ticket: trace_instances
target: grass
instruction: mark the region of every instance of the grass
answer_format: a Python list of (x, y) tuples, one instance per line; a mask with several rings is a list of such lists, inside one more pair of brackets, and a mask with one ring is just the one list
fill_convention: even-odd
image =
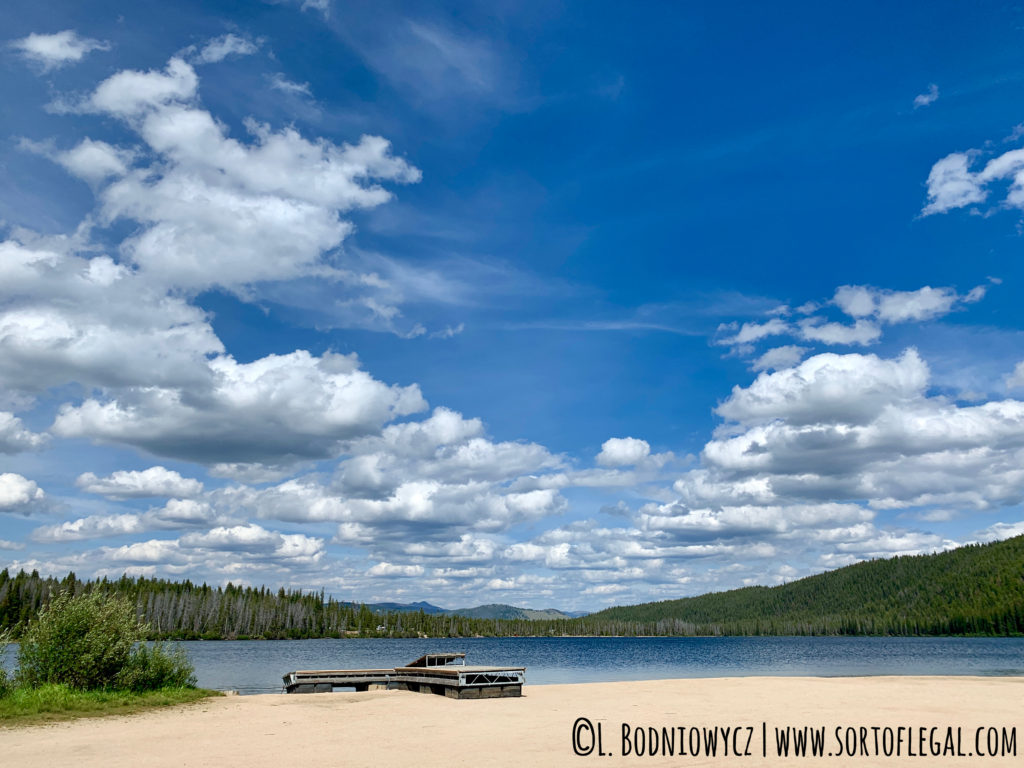
[(210, 697), (223, 695), (216, 691), (194, 688), (165, 688), (140, 693), (116, 690), (86, 691), (73, 689), (63, 685), (50, 684), (32, 688), (18, 687), (0, 698), (0, 727), (30, 725), (88, 717), (130, 714), (198, 701)]

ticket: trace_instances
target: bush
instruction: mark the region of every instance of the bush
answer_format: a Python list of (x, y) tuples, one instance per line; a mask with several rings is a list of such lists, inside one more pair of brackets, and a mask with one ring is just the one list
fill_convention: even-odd
[(76, 689), (89, 690), (109, 688), (123, 688), (138, 691), (168, 686), (190, 686), (195, 684), (192, 667), (181, 651), (167, 651), (161, 645), (151, 649), (139, 643), (148, 628), (137, 619), (133, 605), (124, 598), (106, 597), (98, 593), (74, 596), (66, 592), (54, 598), (29, 625), (21, 641), (16, 681), (19, 685), (33, 687), (49, 684), (62, 684)]
[(98, 593), (75, 596), (65, 593), (56, 597), (30, 622), (21, 642), (16, 680), (19, 684), (34, 687), (49, 683), (63, 684), (80, 689), (97, 689), (111, 686), (119, 672), (127, 664), (134, 645), (141, 638), (142, 630), (132, 605), (122, 598), (106, 598)]
[(194, 687), (196, 683), (194, 670), (185, 653), (180, 647), (169, 647), (161, 642), (148, 647), (141, 643), (133, 652), (126, 666), (122, 668), (115, 681), (115, 686), (119, 689), (139, 692), (168, 687)]

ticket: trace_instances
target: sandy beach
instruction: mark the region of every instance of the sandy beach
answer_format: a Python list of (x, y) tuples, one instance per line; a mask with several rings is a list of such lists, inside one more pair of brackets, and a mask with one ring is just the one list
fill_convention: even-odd
[[(434, 695), (395, 691), (226, 697), (170, 710), (123, 717), (0, 730), (0, 765), (21, 767), (202, 766), (489, 766), (640, 765), (1019, 765), (1024, 751), (1024, 678), (934, 677), (874, 677), (866, 678), (718, 678), (525, 687), (522, 698), (457, 701)], [(796, 735), (823, 733), (819, 757), (795, 755)], [(981, 756), (985, 753), (1014, 749), (1017, 755)], [(781, 747), (789, 734), (789, 756), (780, 755)]]

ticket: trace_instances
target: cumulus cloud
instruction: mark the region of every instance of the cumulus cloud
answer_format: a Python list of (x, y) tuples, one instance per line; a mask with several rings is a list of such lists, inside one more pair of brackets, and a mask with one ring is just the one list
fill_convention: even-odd
[(302, 534), (288, 534), (266, 529), (254, 524), (226, 527), (220, 526), (203, 533), (189, 533), (177, 539), (153, 539), (116, 546), (103, 546), (65, 561), (64, 566), (79, 569), (87, 562), (99, 571), (119, 573), (125, 569), (152, 566), (152, 570), (137, 572), (151, 574), (158, 568), (170, 574), (193, 574), (200, 570), (237, 576), (242, 573), (272, 571), (280, 575), (308, 570), (316, 567), (324, 557), (323, 539)]
[(877, 341), (881, 336), (881, 330), (876, 323), (858, 318), (852, 326), (834, 322), (825, 322), (819, 317), (810, 317), (800, 321), (799, 325), (799, 337), (804, 340), (811, 341), (816, 341), (829, 345), (852, 345), (867, 346)]
[(37, 484), (21, 475), (13, 473), (1, 473), (0, 478), (0, 512), (11, 512), (27, 514), (45, 500), (45, 493)]
[[(925, 286), (915, 290), (903, 291), (879, 288), (867, 285), (842, 285), (837, 288), (831, 300), (824, 302), (807, 302), (793, 311), (785, 304), (766, 313), (770, 316), (765, 322), (727, 323), (718, 326), (714, 343), (732, 347), (732, 354), (747, 357), (754, 355), (757, 343), (774, 336), (789, 336), (804, 342), (812, 342), (829, 346), (869, 346), (881, 341), (884, 326), (934, 320), (981, 300), (986, 295), (987, 285), (978, 285), (963, 295), (953, 288)], [(779, 369), (795, 365), (812, 347), (787, 344), (767, 350), (750, 362), (753, 370)], [(836, 321), (827, 314), (828, 307), (834, 307), (853, 321)], [(795, 313), (804, 317), (790, 321), (783, 319)]]
[(962, 296), (951, 288), (934, 288), (927, 286), (914, 291), (899, 291), (878, 289), (873, 287), (844, 285), (837, 288), (833, 301), (843, 312), (855, 318), (872, 317), (883, 323), (889, 324), (927, 321), (948, 314), (960, 305), (978, 301), (983, 298), (986, 292), (985, 286), (978, 286)]
[(647, 457), (650, 453), (650, 446), (646, 441), (630, 437), (625, 438), (611, 438), (603, 443), (601, 452), (597, 456), (597, 463), (606, 466), (620, 466), (635, 465)]
[(986, 199), (987, 194), (977, 176), (969, 170), (971, 159), (969, 155), (964, 153), (953, 153), (934, 163), (927, 180), (927, 192), (928, 202), (922, 212), (925, 216), (937, 213), (944, 213), (950, 210), (982, 202)]
[(387, 386), (360, 369), (356, 357), (327, 353), (318, 358), (303, 350), (286, 355), (271, 355), (243, 365), (224, 355), (208, 362), (213, 382), (202, 398), (175, 389), (139, 388), (107, 402), (89, 398), (77, 406), (66, 404), (61, 407), (51, 430), (64, 437), (84, 437), (103, 442), (117, 442), (137, 446), (157, 455), (210, 463), (231, 462), (290, 461), (334, 456), (340, 441), (376, 431), (387, 421), (419, 411), (426, 406), (417, 386)]
[(75, 30), (66, 30), (51, 34), (33, 33), (24, 38), (11, 42), (10, 46), (17, 51), (27, 60), (42, 67), (43, 71), (47, 71), (80, 61), (87, 54), (96, 50), (110, 50), (109, 43), (89, 38), (80, 37)]
[(12, 454), (41, 448), (48, 441), (48, 436), (44, 434), (34, 433), (24, 427), (21, 419), (8, 412), (0, 411), (0, 453)]
[(808, 502), (856, 502), (877, 510), (955, 506), (984, 509), (1017, 504), (1024, 494), (1024, 473), (1018, 468), (1024, 437), (1024, 404), (1014, 399), (961, 408), (939, 397), (927, 396), (928, 369), (915, 351), (909, 349), (898, 358), (885, 360), (872, 355), (816, 355), (793, 369), (762, 375), (748, 388), (737, 388), (717, 411), (729, 421), (703, 449), (703, 466), (677, 481), (676, 490), (684, 494), (687, 509), (747, 503), (770, 505), (785, 500)]
[(100, 387), (205, 385), (211, 379), (207, 356), (224, 350), (202, 310), (150, 286), (133, 271), (105, 256), (87, 258), (68, 253), (73, 242), (36, 240), (24, 236), (25, 243), (14, 239), (0, 241), (0, 384), (14, 390), (36, 392), (71, 382)]
[[(604, 585), (626, 585), (618, 601), (632, 595), (639, 599), (756, 583), (777, 582), (869, 558), (937, 551), (959, 543), (941, 534), (880, 523), (879, 514), (892, 510), (911, 510), (918, 521), (954, 509), (977, 511), (1018, 506), (1024, 497), (1024, 403), (1008, 400), (964, 407), (928, 394), (929, 368), (913, 348), (897, 356), (818, 354), (790, 367), (761, 373), (749, 386), (737, 387), (716, 411), (725, 420), (702, 450), (700, 466), (682, 473), (673, 484), (675, 499), (644, 503), (635, 513), (625, 510), (627, 524), (605, 529), (595, 521), (577, 521), (544, 532), (532, 540), (507, 545), (499, 562), (570, 571), (596, 596)], [(1015, 524), (1004, 524), (981, 538), (1012, 536)], [(510, 579), (499, 570), (494, 577), (504, 584)]]
[(999, 522), (989, 526), (976, 534), (977, 540), (981, 542), (988, 542), (1001, 540), (1021, 535), (1024, 535), (1024, 521), (1018, 521), (1020, 522), (1010, 523)]
[(139, 117), (167, 104), (190, 101), (195, 97), (199, 81), (194, 69), (182, 59), (175, 57), (170, 60), (163, 71), (152, 70), (146, 71), (126, 70), (116, 73), (102, 82), (80, 107), (84, 111), (104, 113), (123, 118)]
[(141, 471), (116, 471), (106, 477), (101, 478), (90, 472), (80, 475), (76, 481), (76, 486), (87, 492), (106, 496), (108, 498), (137, 498), (161, 496), (187, 498), (198, 496), (203, 490), (203, 484), (198, 480), (183, 477), (177, 472), (161, 466), (155, 466)]
[(87, 137), (69, 150), (58, 150), (52, 141), (38, 142), (23, 138), (17, 143), (20, 149), (46, 157), (62, 166), (71, 174), (91, 184), (96, 185), (111, 177), (124, 175), (132, 162), (135, 155), (133, 151), (119, 148), (102, 141), (95, 141)]
[(423, 567), (418, 565), (397, 565), (385, 562), (380, 562), (371, 567), (368, 571), (368, 575), (372, 576), (393, 577), (416, 577), (421, 576), (424, 572)]
[(481, 422), (440, 407), (424, 420), (389, 425), (378, 434), (344, 442), (340, 447), (343, 457), (329, 481), (311, 474), (262, 489), (242, 488), (225, 489), (214, 494), (214, 505), (226, 514), (247, 514), (294, 523), (337, 523), (336, 543), (368, 547), (374, 557), (390, 563), (439, 558), (448, 563), (474, 562), (490, 558), (496, 550), (490, 535), (506, 533), (513, 526), (559, 514), (567, 504), (557, 487), (519, 487), (520, 480), (547, 476), (563, 467), (563, 461), (536, 444), (488, 440)]
[(104, 142), (86, 138), (73, 148), (57, 155), (55, 159), (72, 174), (91, 183), (97, 183), (113, 176), (121, 176), (126, 173), (133, 156), (130, 151), (122, 150)]
[(31, 534), (34, 540), (44, 542), (78, 541), (87, 539), (138, 533), (144, 530), (141, 517), (135, 514), (119, 514), (115, 515), (100, 515), (87, 517), (52, 525), (39, 527)]
[[(250, 119), (245, 122), (252, 141), (246, 144), (226, 135), (224, 126), (196, 104), (199, 80), (193, 67), (181, 58), (172, 58), (163, 71), (121, 71), (101, 83), (79, 108), (120, 118), (139, 135), (160, 161), (121, 175), (100, 193), (104, 221), (130, 220), (143, 226), (143, 231), (123, 243), (122, 250), (148, 276), (180, 288), (198, 290), (217, 285), (233, 290), (258, 281), (283, 280), (328, 271), (321, 261), (322, 253), (337, 247), (353, 228), (339, 214), (354, 208), (372, 208), (392, 198), (379, 182), (413, 183), (421, 179), (419, 170), (391, 154), (389, 142), (378, 136), (363, 136), (357, 144), (339, 146), (323, 139), (310, 141), (291, 128), (278, 131)], [(241, 39), (230, 35), (206, 50), (210, 56), (242, 51)]]
[(731, 395), (715, 411), (724, 418), (743, 424), (770, 422), (779, 419), (795, 424), (829, 422), (864, 423), (875, 417), (887, 406), (918, 396), (928, 381), (928, 368), (915, 350), (911, 349), (895, 360), (885, 360), (873, 355), (839, 355), (831, 353), (816, 355), (795, 367), (771, 373), (761, 373), (750, 387), (734, 387)]
[(1024, 148), (1007, 151), (990, 159), (980, 169), (972, 170), (972, 166), (987, 152), (976, 150), (952, 153), (934, 163), (927, 180), (927, 202), (922, 211), (922, 215), (927, 216), (986, 202), (993, 185), (1008, 182), (1000, 204), (1005, 207), (1024, 209)]
[(42, 542), (65, 542), (143, 533), (155, 530), (172, 530), (204, 528), (226, 520), (225, 516), (217, 514), (209, 503), (190, 499), (171, 499), (164, 507), (151, 509), (144, 513), (101, 514), (88, 516), (36, 528), (31, 535), (34, 540)]
[(805, 353), (809, 351), (809, 348), (796, 345), (785, 345), (769, 349), (751, 363), (751, 368), (756, 371), (781, 369), (791, 367), (799, 363)]

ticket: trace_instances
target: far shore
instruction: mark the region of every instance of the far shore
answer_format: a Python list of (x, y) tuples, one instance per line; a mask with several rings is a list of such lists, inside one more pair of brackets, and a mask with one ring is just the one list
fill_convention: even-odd
[[(122, 766), (250, 766), (274, 768), (284, 765), (365, 766), (529, 766), (602, 765), (864, 765), (1019, 765), (1024, 751), (1024, 677), (877, 677), (843, 678), (777, 677), (709, 678), (561, 685), (525, 686), (522, 698), (465, 700), (398, 691), (294, 695), (274, 694), (209, 699), (192, 705), (122, 717), (0, 730), (0, 750), (4, 764), (26, 768), (73, 765), (79, 768)], [(794, 757), (795, 733), (822, 733), (821, 757)], [(780, 735), (790, 734), (789, 757), (778, 756)], [(979, 757), (977, 749), (1015, 754)], [(707, 755), (714, 741), (716, 756)]]

